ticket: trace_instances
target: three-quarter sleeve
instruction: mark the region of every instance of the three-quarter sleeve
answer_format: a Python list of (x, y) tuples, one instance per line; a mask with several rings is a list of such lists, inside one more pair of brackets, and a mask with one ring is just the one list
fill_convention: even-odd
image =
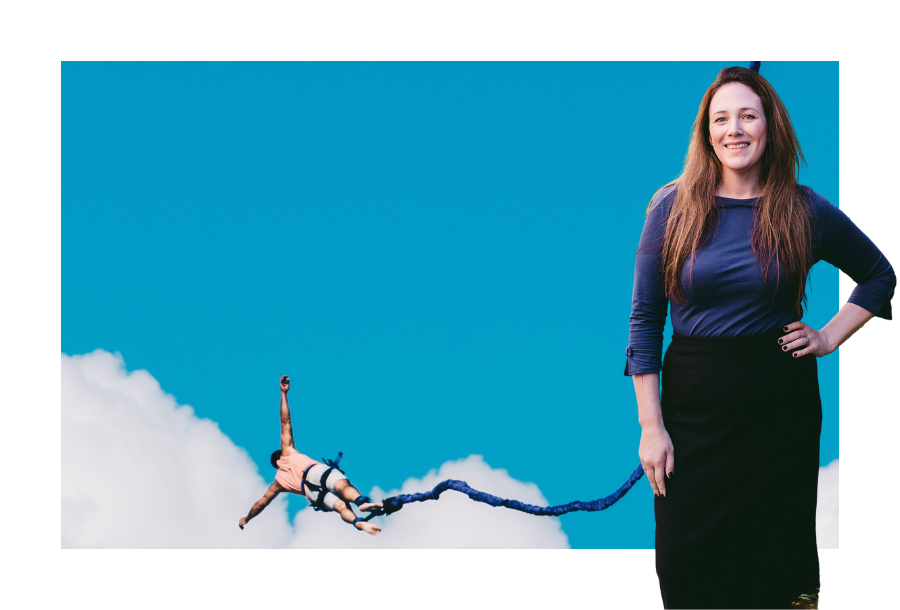
[(668, 300), (665, 290), (661, 265), (661, 255), (667, 215), (676, 190), (672, 187), (660, 192), (652, 203), (643, 228), (636, 257), (629, 337), (629, 343), (626, 349), (626, 359), (625, 376), (659, 372), (662, 368), (662, 355), (663, 335), (668, 307)]
[(875, 245), (843, 212), (819, 195), (816, 207), (820, 242), (820, 259), (833, 265), (845, 273), (857, 284), (848, 301), (865, 309), (877, 316), (888, 320), (892, 319), (891, 301), (896, 284), (896, 276), (889, 262)]

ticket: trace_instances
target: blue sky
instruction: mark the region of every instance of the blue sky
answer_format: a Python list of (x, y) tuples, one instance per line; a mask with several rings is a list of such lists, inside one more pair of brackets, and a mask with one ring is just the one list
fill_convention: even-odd
[[(475, 454), (519, 480), (535, 482), (551, 504), (599, 498), (616, 489), (637, 465), (639, 430), (631, 380), (623, 376), (634, 255), (647, 202), (654, 191), (679, 173), (699, 98), (720, 68), (734, 63), (62, 63), (62, 352), (77, 355), (99, 348), (122, 354), (129, 369), (147, 369), (176, 400), (212, 420), (272, 478), (267, 455), (278, 446), (278, 376), (290, 373), (297, 447), (316, 458), (344, 451), (347, 471), (360, 487), (394, 488), (446, 462)], [(793, 119), (807, 160), (800, 180), (838, 205), (838, 63), (764, 62), (761, 72), (778, 90)], [(608, 512), (562, 517), (571, 546), (585, 548), (652, 548), (652, 495), (644, 483)], [(821, 464), (838, 458), (836, 353), (819, 362), (824, 414)], [(837, 270), (822, 262), (813, 272), (808, 323), (821, 327), (837, 309)]]

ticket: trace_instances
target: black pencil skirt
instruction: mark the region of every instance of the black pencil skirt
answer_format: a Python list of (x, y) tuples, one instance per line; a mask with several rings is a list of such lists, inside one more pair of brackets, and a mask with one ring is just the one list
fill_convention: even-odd
[(776, 342), (784, 333), (779, 329), (759, 335), (735, 338), (701, 338), (674, 336), (663, 361), (661, 402), (664, 422), (674, 446), (674, 476), (666, 481), (667, 495), (655, 499), (656, 537), (656, 566), (665, 608), (788, 608), (800, 595), (820, 586), (815, 524), (820, 432), (822, 418), (815, 355), (794, 358)]

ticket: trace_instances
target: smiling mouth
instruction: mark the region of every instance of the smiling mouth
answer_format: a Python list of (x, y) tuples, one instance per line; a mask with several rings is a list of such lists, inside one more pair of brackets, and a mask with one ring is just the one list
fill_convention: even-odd
[(735, 150), (745, 148), (749, 146), (749, 143), (740, 143), (738, 144), (730, 144), (726, 145), (726, 148), (733, 150)]

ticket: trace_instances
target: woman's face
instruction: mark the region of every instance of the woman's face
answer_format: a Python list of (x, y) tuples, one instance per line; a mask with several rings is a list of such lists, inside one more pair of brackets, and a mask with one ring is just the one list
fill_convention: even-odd
[(761, 100), (748, 86), (738, 83), (728, 83), (720, 88), (712, 98), (709, 111), (709, 120), (710, 142), (725, 172), (731, 171), (740, 174), (759, 172), (760, 163), (766, 144), (767, 125)]

